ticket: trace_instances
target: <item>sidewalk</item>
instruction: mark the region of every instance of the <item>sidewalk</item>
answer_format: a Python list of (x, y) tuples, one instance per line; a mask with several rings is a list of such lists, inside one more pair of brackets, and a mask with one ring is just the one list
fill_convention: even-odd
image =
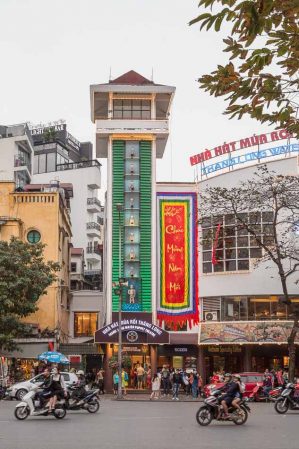
[[(150, 395), (148, 394), (143, 394), (139, 393), (137, 394), (129, 393), (131, 394), (124, 395), (122, 400), (125, 401), (130, 402), (128, 401), (135, 402), (177, 402), (175, 403), (182, 402), (193, 402), (191, 403), (199, 402), (203, 400), (202, 398), (193, 399), (192, 396), (180, 395), (179, 396), (179, 400), (172, 400), (172, 395), (171, 395), (164, 397), (163, 396), (159, 399), (150, 399)], [(112, 394), (107, 394), (99, 396), (104, 399), (117, 400), (116, 396)]]

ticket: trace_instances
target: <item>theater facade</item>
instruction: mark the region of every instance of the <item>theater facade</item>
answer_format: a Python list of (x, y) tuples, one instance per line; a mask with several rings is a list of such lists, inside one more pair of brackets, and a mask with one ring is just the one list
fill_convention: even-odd
[[(157, 84), (135, 72), (131, 71), (105, 84), (90, 86), (91, 114), (96, 134), (96, 157), (107, 159), (107, 182), (104, 253), (104, 296), (106, 303), (105, 326), (95, 332), (95, 341), (104, 351), (107, 390), (112, 386), (113, 362), (118, 356), (118, 313), (120, 305), (117, 283), (121, 277), (125, 282), (121, 297), (122, 323), (122, 351), (128, 373), (136, 366), (151, 367), (153, 373), (165, 365), (186, 370), (198, 370), (206, 380), (214, 370), (263, 372), (265, 368), (287, 367), (288, 361), (286, 341), (292, 321), (278, 299), (282, 294), (278, 278), (273, 270), (272, 276), (261, 266), (254, 269), (254, 261), (261, 252), (247, 234), (239, 235), (235, 229), (233, 217), (222, 216), (222, 228), (225, 233), (221, 262), (213, 266), (211, 242), (204, 242), (203, 235), (214, 225), (210, 222), (200, 228), (198, 224), (198, 197), (207, 186), (231, 186), (252, 175), (257, 164), (265, 162), (279, 173), (298, 173), (298, 144), (283, 131), (234, 141), (191, 157), (197, 179), (195, 183), (161, 183), (156, 181), (156, 160), (163, 157), (169, 133), (169, 118), (175, 87)], [(266, 233), (271, 219), (270, 210), (260, 215), (260, 233)], [(298, 286), (294, 284), (289, 288), (293, 299), (299, 302)]]

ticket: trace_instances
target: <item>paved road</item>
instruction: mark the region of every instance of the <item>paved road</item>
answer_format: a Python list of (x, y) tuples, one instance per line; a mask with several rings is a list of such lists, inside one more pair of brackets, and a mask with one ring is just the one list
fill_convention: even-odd
[(20, 422), (14, 419), (13, 412), (16, 402), (0, 401), (0, 449), (135, 449), (270, 449), (298, 449), (299, 445), (298, 431), (299, 419), (299, 413), (291, 412), (284, 416), (276, 414), (272, 404), (252, 404), (252, 413), (247, 423), (243, 426), (236, 426), (232, 423), (220, 423), (214, 422), (208, 427), (199, 427), (195, 420), (195, 413), (199, 405), (198, 403), (169, 402), (165, 403), (149, 402), (118, 402), (107, 399), (102, 401), (99, 413), (91, 415), (84, 411), (70, 412), (63, 421), (59, 421), (52, 417), (29, 418)]

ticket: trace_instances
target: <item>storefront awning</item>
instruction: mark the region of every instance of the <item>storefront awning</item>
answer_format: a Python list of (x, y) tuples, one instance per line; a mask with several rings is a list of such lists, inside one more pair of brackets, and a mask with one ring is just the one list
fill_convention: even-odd
[[(233, 321), (231, 322), (204, 322), (200, 324), (199, 337), (198, 345), (223, 344), (286, 344), (293, 325), (293, 321), (263, 321), (237, 322)], [(296, 344), (299, 344), (299, 336), (297, 333)]]
[[(123, 313), (121, 329), (122, 329), (122, 339), (125, 344), (169, 344), (169, 333), (164, 330), (155, 324), (152, 323), (151, 318), (151, 314), (147, 313), (138, 313), (134, 314), (130, 313)], [(117, 343), (119, 330), (118, 321), (116, 318), (117, 314), (113, 314), (113, 322), (100, 329), (95, 332), (95, 336), (94, 343)]]

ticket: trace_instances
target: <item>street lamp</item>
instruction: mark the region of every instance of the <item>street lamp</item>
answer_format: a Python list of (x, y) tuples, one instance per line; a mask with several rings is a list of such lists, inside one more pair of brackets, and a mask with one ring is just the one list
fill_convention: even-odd
[(123, 210), (123, 206), (120, 202), (116, 204), (116, 209), (118, 212), (118, 216), (119, 238), (119, 280), (118, 278), (119, 286), (119, 301), (118, 328), (118, 374), (119, 378), (118, 385), (118, 390), (117, 399), (122, 399), (122, 332), (121, 328), (122, 310), (122, 288), (121, 277), (122, 273), (121, 264), (122, 264), (121, 259), (122, 234), (121, 225), (121, 211)]

